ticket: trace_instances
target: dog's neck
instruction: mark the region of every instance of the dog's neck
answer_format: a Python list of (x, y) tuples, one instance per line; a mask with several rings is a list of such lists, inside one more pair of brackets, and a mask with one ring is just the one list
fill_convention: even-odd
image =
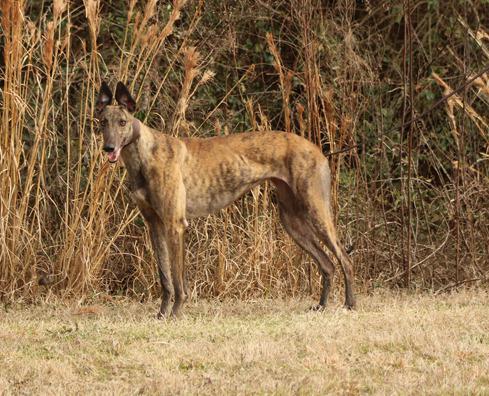
[(147, 152), (147, 148), (152, 146), (154, 143), (154, 136), (150, 129), (140, 121), (135, 118), (132, 120), (133, 126), (133, 130), (130, 142), (122, 149), (121, 155), (125, 166), (128, 172), (130, 181), (138, 178), (140, 174), (142, 165), (145, 162), (144, 153)]
[(144, 126), (138, 119), (134, 118), (132, 120), (132, 135), (129, 141), (126, 145), (127, 146), (137, 142), (139, 140), (141, 133), (141, 127), (145, 127)]

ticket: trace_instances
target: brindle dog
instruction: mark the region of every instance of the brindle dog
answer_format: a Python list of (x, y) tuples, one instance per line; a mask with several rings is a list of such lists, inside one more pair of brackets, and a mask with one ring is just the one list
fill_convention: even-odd
[(314, 308), (322, 309), (326, 303), (335, 270), (330, 258), (324, 252), (320, 242), (326, 245), (341, 264), (345, 282), (345, 306), (353, 309), (355, 302), (352, 285), (353, 271), (350, 259), (338, 240), (330, 203), (330, 172), (327, 160), (316, 145), (294, 134), (282, 132), (252, 132), (207, 138), (176, 138), (149, 128), (133, 116), (136, 106), (134, 101), (125, 85), (119, 81), (116, 88), (115, 97), (118, 104), (112, 105), (112, 92), (106, 83), (102, 84), (96, 106), (104, 141), (103, 150), (108, 153), (109, 162), (116, 163), (121, 156), (128, 173), (132, 194), (149, 228), (162, 288), (162, 299), (158, 317), (166, 317), (174, 297), (172, 314), (178, 316), (187, 297), (184, 267), (184, 253), (183, 238), (188, 219), (207, 215), (229, 205), (252, 188), (266, 180), (270, 180), (275, 186), (281, 221), (293, 240), (315, 260), (322, 275), (322, 290), (319, 304)]

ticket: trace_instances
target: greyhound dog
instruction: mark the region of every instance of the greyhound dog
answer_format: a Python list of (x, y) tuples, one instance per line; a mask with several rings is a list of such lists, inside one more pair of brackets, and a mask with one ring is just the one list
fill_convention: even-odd
[(328, 161), (319, 148), (302, 137), (287, 132), (250, 132), (207, 138), (176, 138), (151, 129), (133, 116), (137, 105), (123, 82), (118, 82), (115, 94), (116, 104), (112, 104), (112, 92), (106, 83), (102, 83), (96, 105), (96, 113), (103, 136), (103, 149), (108, 155), (108, 160), (113, 164), (121, 158), (127, 170), (132, 195), (149, 228), (162, 289), (162, 299), (157, 318), (168, 316), (173, 298), (171, 315), (178, 316), (187, 297), (184, 266), (184, 233), (189, 219), (210, 214), (229, 205), (249, 190), (266, 180), (270, 180), (275, 186), (281, 221), (285, 229), (296, 243), (311, 256), (318, 265), (322, 278), (322, 289), (319, 303), (314, 309), (322, 309), (326, 304), (335, 271), (334, 265), (321, 246), (321, 242), (325, 244), (340, 263), (345, 279), (345, 307), (352, 309), (355, 305), (353, 290), (353, 269), (348, 255), (338, 240), (330, 203), (330, 173)]

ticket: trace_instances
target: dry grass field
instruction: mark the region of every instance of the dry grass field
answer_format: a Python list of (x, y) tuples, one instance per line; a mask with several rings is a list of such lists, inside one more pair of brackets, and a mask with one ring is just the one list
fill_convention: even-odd
[(89, 303), (45, 302), (35, 305), (13, 305), (3, 308), (0, 321), (0, 394), (265, 394), (489, 394), (489, 294), (485, 291), (465, 291), (440, 296), (399, 294), (384, 292), (360, 296), (358, 311), (344, 311), (337, 298), (324, 313), (306, 312), (309, 300), (201, 301), (190, 303), (182, 320), (162, 322), (155, 319), (156, 302), (143, 304), (116, 299), (93, 301)]

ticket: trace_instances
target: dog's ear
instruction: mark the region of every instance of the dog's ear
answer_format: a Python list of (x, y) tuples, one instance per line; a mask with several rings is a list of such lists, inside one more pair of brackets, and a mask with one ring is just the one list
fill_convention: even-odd
[(117, 84), (116, 88), (115, 97), (117, 102), (121, 105), (125, 106), (129, 112), (133, 113), (136, 109), (136, 104), (129, 91), (125, 85), (121, 82), (119, 81)]
[(99, 94), (97, 99), (96, 106), (96, 111), (98, 115), (106, 106), (111, 104), (113, 96), (111, 91), (109, 87), (105, 81), (103, 81), (101, 86)]

